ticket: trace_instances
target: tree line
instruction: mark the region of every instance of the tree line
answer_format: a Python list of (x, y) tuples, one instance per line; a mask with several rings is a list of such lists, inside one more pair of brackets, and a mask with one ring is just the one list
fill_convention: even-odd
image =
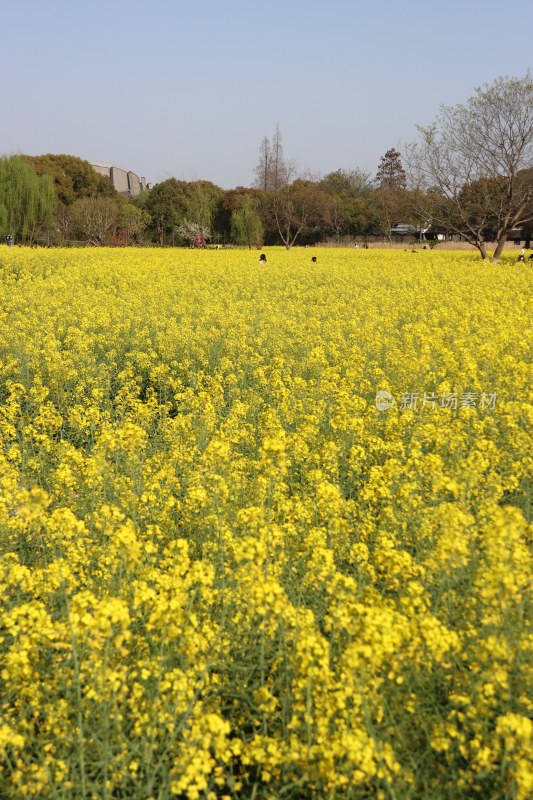
[[(297, 175), (287, 162), (272, 169), (280, 169), (275, 184), (257, 168), (254, 186), (224, 190), (209, 181), (186, 181), (170, 178), (135, 197), (125, 198), (118, 194), (109, 179), (95, 172), (89, 163), (73, 156), (48, 154), (44, 156), (17, 156), (0, 158), (0, 236), (13, 235), (18, 243), (62, 245), (79, 240), (94, 245), (140, 244), (166, 246), (240, 245), (250, 247), (281, 243), (290, 248), (294, 243), (309, 244), (329, 238), (339, 241), (345, 236), (364, 237), (372, 233), (387, 233), (390, 213), (383, 214), (383, 203), (377, 202), (381, 184), (375, 184), (370, 175), (359, 170), (338, 170), (319, 179)], [(399, 193), (389, 200), (396, 202), (393, 222), (402, 218), (402, 198)], [(276, 141), (281, 149), (281, 135), (277, 130)]]
[(339, 169), (319, 178), (299, 171), (295, 162), (285, 156), (280, 128), (261, 142), (252, 186), (224, 190), (207, 180), (185, 181), (169, 178), (132, 199), (119, 196), (108, 178), (97, 173), (88, 162), (70, 155), (18, 156), (0, 158), (0, 238), (11, 234), (17, 242), (62, 245), (78, 240), (94, 245), (210, 246), (230, 244), (257, 248), (267, 244), (311, 244), (326, 240), (343, 241), (345, 237), (364, 240), (371, 234), (391, 238), (399, 232), (421, 239), (457, 234), (476, 247), (483, 258), (487, 258), (487, 242), (497, 242), (493, 257), (496, 261), (509, 237), (518, 234), (529, 241), (533, 222), (533, 83), (529, 71), (524, 78), (501, 78), (479, 88), (465, 104), (442, 108), (432, 126), (418, 127), (418, 139), (406, 146), (403, 156), (393, 147), (382, 156), (374, 176), (360, 169)]

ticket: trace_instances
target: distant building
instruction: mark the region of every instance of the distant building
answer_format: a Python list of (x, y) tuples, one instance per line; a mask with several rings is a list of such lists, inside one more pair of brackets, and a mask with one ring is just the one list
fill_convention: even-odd
[(125, 196), (136, 196), (149, 187), (144, 177), (140, 178), (134, 173), (112, 165), (98, 162), (90, 162), (95, 171), (109, 178), (117, 192)]
[(422, 226), (416, 226), (405, 223), (400, 223), (392, 227), (390, 231), (391, 233), (401, 237), (408, 236), (417, 236), (421, 238), (425, 238), (425, 234), (430, 230), (430, 223)]

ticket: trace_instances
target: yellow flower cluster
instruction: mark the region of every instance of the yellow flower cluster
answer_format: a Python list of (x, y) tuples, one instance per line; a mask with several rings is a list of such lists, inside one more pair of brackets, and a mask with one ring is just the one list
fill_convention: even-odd
[(183, 798), (187, 800), (303, 798), (504, 798), (526, 800), (533, 792), (531, 524), (532, 423), (528, 273), (510, 261), (488, 266), (469, 253), (324, 250), (313, 265), (308, 249), (271, 250), (266, 268), (246, 251), (112, 250), (44, 250), (0, 247), (0, 796), (8, 798)]

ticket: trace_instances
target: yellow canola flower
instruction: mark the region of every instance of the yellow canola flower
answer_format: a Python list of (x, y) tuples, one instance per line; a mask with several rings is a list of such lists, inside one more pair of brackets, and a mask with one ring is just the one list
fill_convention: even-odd
[(75, 792), (90, 797), (172, 794), (192, 800), (219, 797), (432, 797), (530, 797), (531, 713), (531, 543), (528, 478), (532, 470), (529, 272), (507, 255), (490, 270), (467, 251), (324, 249), (312, 271), (308, 249), (269, 249), (267, 272), (245, 250), (188, 251), (171, 248), (9, 249), (0, 244), (0, 796), (56, 797)]

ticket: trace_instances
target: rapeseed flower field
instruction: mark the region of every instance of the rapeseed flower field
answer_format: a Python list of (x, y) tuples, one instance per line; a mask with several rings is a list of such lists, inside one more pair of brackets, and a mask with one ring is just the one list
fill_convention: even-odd
[(267, 249), (267, 265), (259, 265), (256, 252), (118, 249), (42, 250), (0, 247), (0, 796), (8, 798), (279, 799), (529, 798), (533, 794), (531, 474), (530, 268), (505, 258), (498, 266), (481, 262), (473, 253), (336, 250), (296, 250)]

